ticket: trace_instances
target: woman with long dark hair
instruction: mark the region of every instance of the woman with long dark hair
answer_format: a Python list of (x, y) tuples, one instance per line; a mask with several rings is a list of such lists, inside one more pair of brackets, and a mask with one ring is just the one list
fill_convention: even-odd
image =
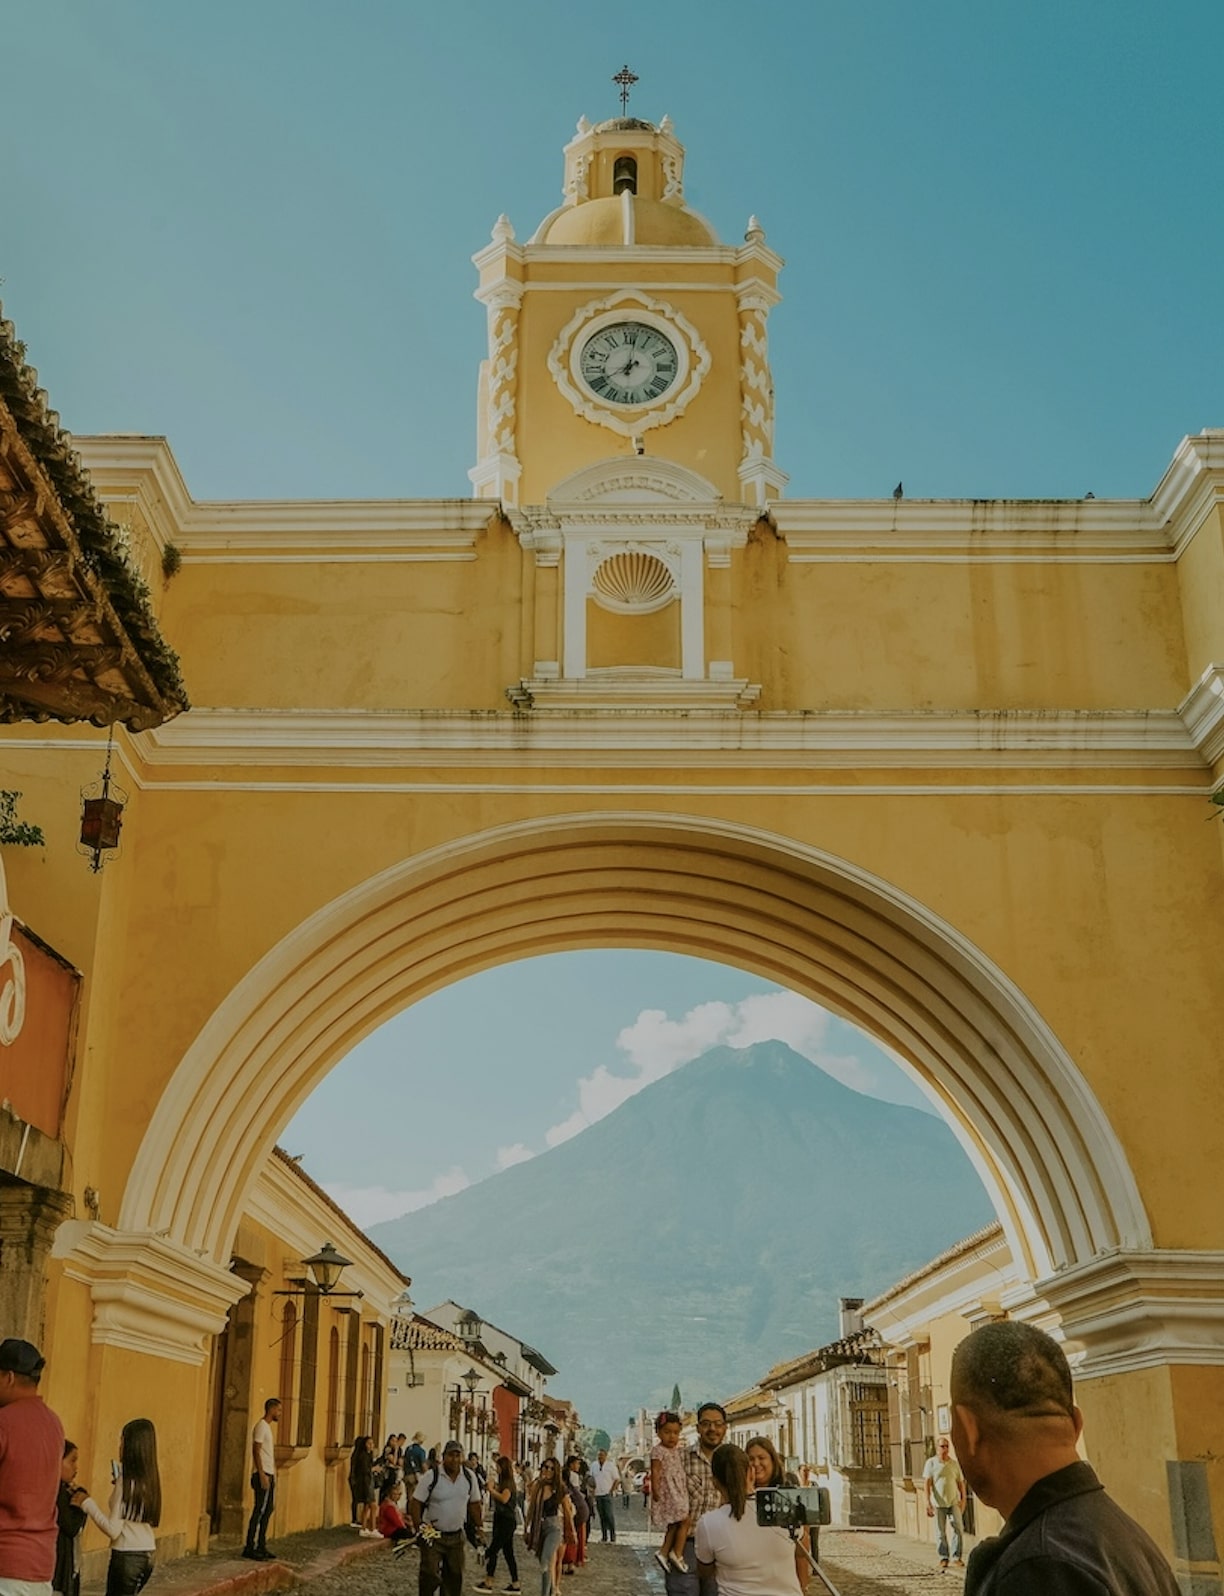
[(120, 1438), (118, 1463), (113, 1466), (113, 1483), (107, 1514), (83, 1489), (73, 1493), (73, 1499), (112, 1542), (107, 1575), (106, 1596), (137, 1596), (152, 1575), (155, 1546), (154, 1528), (159, 1524), (162, 1505), (155, 1430), (150, 1419), (134, 1419), (125, 1425)]
[(719, 1596), (795, 1596), (806, 1587), (806, 1565), (785, 1529), (758, 1525), (749, 1497), (751, 1469), (747, 1453), (736, 1445), (724, 1444), (715, 1449), (711, 1459), (711, 1473), (723, 1499), (723, 1505), (699, 1518), (695, 1534), (698, 1578), (717, 1580)]
[(496, 1478), (488, 1483), (487, 1489), (493, 1505), (491, 1534), (485, 1560), (486, 1576), (474, 1588), (490, 1592), (499, 1553), (504, 1556), (511, 1581), (506, 1590), (517, 1593), (521, 1588), (513, 1543), (516, 1529), (516, 1484), (513, 1466), (509, 1457), (502, 1455), (496, 1459)]
[(557, 1596), (560, 1577), (561, 1557), (565, 1545), (574, 1539), (573, 1509), (566, 1483), (563, 1479), (560, 1461), (553, 1457), (543, 1460), (531, 1492), (528, 1506), (526, 1536), (527, 1546), (538, 1556), (541, 1572), (541, 1596)]

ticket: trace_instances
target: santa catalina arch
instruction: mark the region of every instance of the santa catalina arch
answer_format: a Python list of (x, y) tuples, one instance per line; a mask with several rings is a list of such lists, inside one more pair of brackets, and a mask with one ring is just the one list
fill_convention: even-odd
[[(470, 497), (442, 501), (202, 503), (193, 499), (165, 439), (79, 439), (80, 455), (150, 582), (193, 700), (189, 713), (115, 740), (119, 774), (130, 792), (121, 856), (95, 878), (73, 851), (77, 790), (96, 776), (103, 740), (90, 728), (13, 725), (3, 730), (8, 779), (49, 836), (44, 853), (6, 859), (14, 913), (83, 975), (58, 1198), (71, 1212), (53, 1235), (40, 1313), (62, 1402), (99, 1392), (85, 1454), (103, 1459), (137, 1381), (155, 1420), (206, 1411), (217, 1338), (255, 1277), (230, 1266), (253, 1190), (279, 1133), (313, 1086), (364, 1034), (419, 997), (489, 966), (554, 950), (627, 946), (704, 955), (757, 972), (823, 1002), (887, 1043), (936, 1098), (989, 1189), (1026, 1286), (981, 1311), (1055, 1315), (1077, 1353), (1091, 1456), (1201, 1589), (1220, 1588), (1190, 1497), (1224, 1524), (1224, 1202), (1224, 1095), (1218, 1067), (1224, 901), (1220, 827), (1209, 823), (1224, 738), (1224, 432), (1185, 439), (1150, 498), (1132, 501), (837, 501), (789, 498), (774, 447), (768, 330), (782, 264), (755, 218), (732, 246), (684, 202), (684, 153), (670, 125), (626, 119), (580, 128), (565, 149), (565, 201), (523, 242), (503, 217), (475, 261), (488, 335)], [(207, 1490), (204, 1418), (168, 1491), (173, 1527), (190, 1547)]]

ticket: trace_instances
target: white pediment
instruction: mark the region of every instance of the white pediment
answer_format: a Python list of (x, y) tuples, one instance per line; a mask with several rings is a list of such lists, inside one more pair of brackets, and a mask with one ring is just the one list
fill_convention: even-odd
[(671, 461), (657, 457), (616, 455), (597, 462), (563, 479), (548, 492), (547, 501), (550, 508), (565, 505), (590, 507), (595, 505), (694, 504), (709, 506), (719, 501), (721, 496), (714, 485), (696, 473)]

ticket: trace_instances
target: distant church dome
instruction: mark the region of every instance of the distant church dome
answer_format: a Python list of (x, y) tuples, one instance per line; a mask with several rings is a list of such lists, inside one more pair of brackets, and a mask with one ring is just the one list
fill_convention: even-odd
[[(617, 246), (623, 242), (623, 211), (620, 197), (596, 199), (558, 211), (543, 224), (534, 242), (551, 245)], [(703, 218), (677, 204), (634, 196), (634, 242), (641, 245), (707, 246), (718, 244), (717, 236)]]

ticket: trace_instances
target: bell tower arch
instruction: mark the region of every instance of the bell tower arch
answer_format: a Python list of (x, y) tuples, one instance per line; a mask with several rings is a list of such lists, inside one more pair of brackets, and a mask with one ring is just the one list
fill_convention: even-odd
[(780, 297), (776, 284), (783, 264), (754, 216), (740, 245), (722, 244), (710, 222), (687, 203), (684, 188), (685, 152), (668, 117), (656, 124), (624, 115), (595, 125), (583, 117), (564, 151), (562, 201), (522, 244), (505, 215), (497, 220), (490, 243), (473, 258), (480, 277), (475, 296), (487, 307), (489, 346), (479, 379), (477, 463), (469, 473), (476, 493), (512, 506), (543, 503), (563, 477), (614, 452), (663, 456), (713, 482), (721, 499), (764, 506), (787, 482), (773, 457), (773, 389), (768, 359), (767, 319)]
[(759, 693), (734, 664), (727, 618), (731, 566), (753, 527), (787, 482), (773, 458), (773, 389), (768, 360), (767, 322), (782, 265), (753, 217), (741, 245), (727, 246), (684, 196), (685, 153), (669, 118), (652, 123), (626, 115), (593, 126), (584, 116), (564, 151), (562, 203), (520, 244), (507, 217), (498, 218), (490, 244), (474, 258), (481, 279), (475, 295), (487, 308), (489, 348), (479, 376), (478, 463), (469, 473), (477, 496), (500, 500), (530, 562), (535, 628), (532, 675), (510, 692), (517, 702), (541, 707), (550, 701), (743, 708)]

